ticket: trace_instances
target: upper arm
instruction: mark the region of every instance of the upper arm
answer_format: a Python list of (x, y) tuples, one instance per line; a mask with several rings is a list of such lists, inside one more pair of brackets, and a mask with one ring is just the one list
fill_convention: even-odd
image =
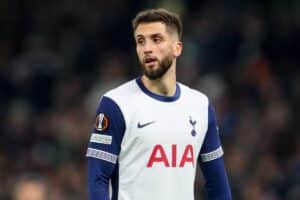
[(220, 140), (218, 127), (214, 108), (213, 108), (212, 104), (209, 104), (208, 111), (208, 126), (205, 138), (202, 146), (200, 151), (199, 162), (208, 162), (216, 159), (222, 157), (223, 153), (223, 151)]
[(104, 96), (101, 100), (97, 109), (95, 123), (91, 135), (88, 146), (87, 155), (85, 156), (99, 159), (108, 162), (115, 164), (117, 159), (117, 157), (120, 151), (120, 147), (125, 130), (125, 121), (122, 113), (119, 107), (113, 100), (109, 98)]

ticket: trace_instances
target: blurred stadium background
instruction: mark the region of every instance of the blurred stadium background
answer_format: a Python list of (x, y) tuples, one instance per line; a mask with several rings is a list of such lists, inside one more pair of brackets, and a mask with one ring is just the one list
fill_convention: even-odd
[[(136, 76), (139, 72), (130, 21), (138, 10), (154, 7), (164, 7), (180, 13), (183, 19), (184, 29), (184, 54), (180, 59), (178, 67), (178, 80), (206, 93), (212, 100), (216, 108), (234, 200), (300, 200), (300, 138), (299, 134), (300, 102), (300, 1), (294, 0), (239, 1), (235, 0), (224, 1), (170, 0), (151, 1), (117, 0), (42, 0), (1, 0), (0, 5), (0, 128), (1, 132), (0, 147), (0, 200), (20, 199), (19, 194), (47, 191), (48, 200), (81, 200), (87, 198), (85, 150), (94, 118), (94, 114), (98, 99), (104, 91)], [(197, 193), (202, 194), (203, 181), (198, 181)], [(38, 183), (27, 188), (21, 183)], [(38, 200), (45, 200), (42, 196)], [(204, 199), (199, 195), (198, 199)]]

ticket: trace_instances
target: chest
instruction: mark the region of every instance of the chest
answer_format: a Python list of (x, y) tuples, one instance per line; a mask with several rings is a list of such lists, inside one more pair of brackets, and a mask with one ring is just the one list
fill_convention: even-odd
[(152, 105), (137, 106), (135, 111), (127, 121), (127, 128), (123, 140), (123, 144), (124, 148), (132, 147), (136, 147), (144, 150), (151, 149), (155, 146), (160, 145), (172, 150), (176, 148), (184, 150), (185, 146), (192, 145), (194, 148), (199, 149), (204, 139), (207, 128), (207, 109), (186, 103), (169, 104), (165, 103), (159, 104), (160, 103)]

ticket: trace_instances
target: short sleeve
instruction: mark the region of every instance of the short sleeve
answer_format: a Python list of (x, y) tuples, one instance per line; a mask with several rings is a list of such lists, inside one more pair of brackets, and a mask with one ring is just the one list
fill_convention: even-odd
[(88, 157), (96, 158), (102, 160), (115, 164), (116, 164), (117, 158), (120, 152), (120, 147), (125, 130), (125, 123), (123, 115), (118, 105), (109, 97), (103, 96), (100, 101), (96, 114), (94, 126), (91, 134), (86, 155)]
[(222, 157), (223, 153), (223, 151), (220, 140), (219, 135), (218, 127), (216, 119), (215, 111), (211, 103), (210, 103), (208, 107), (208, 127), (204, 141), (200, 153), (199, 161), (202, 162), (208, 162), (216, 159)]

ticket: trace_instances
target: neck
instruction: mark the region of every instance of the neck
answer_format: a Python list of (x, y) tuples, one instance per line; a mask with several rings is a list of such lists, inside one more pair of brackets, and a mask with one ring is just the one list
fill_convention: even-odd
[(176, 64), (174, 61), (173, 65), (175, 66), (171, 66), (169, 70), (160, 78), (155, 80), (152, 80), (148, 78), (144, 75), (142, 77), (142, 81), (145, 87), (150, 91), (156, 94), (164, 96), (171, 96), (175, 95), (176, 89)]

